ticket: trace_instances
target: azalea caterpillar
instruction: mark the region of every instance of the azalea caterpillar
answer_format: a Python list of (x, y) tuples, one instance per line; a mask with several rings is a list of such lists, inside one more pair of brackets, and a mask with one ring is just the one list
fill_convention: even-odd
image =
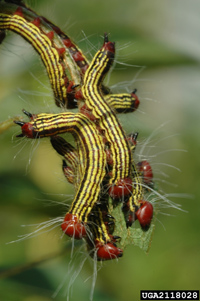
[[(5, 36), (5, 30), (15, 31), (31, 43), (40, 56), (46, 68), (57, 105), (72, 108), (78, 105), (80, 113), (67, 112), (56, 114), (48, 114), (44, 113), (35, 115), (23, 111), (31, 119), (28, 123), (15, 121), (22, 129), (22, 133), (17, 137), (39, 138), (52, 136), (67, 132), (71, 132), (74, 136), (77, 143), (76, 152), (72, 149), (73, 159), (67, 155), (67, 147), (64, 141), (57, 141), (56, 151), (69, 161), (71, 160), (72, 168), (65, 165), (63, 167), (67, 180), (74, 184), (75, 170), (77, 166), (75, 162), (76, 153), (79, 163), (77, 171), (79, 179), (75, 184), (76, 194), (70, 208), (65, 217), (61, 227), (66, 234), (78, 239), (84, 237), (88, 245), (89, 251), (93, 246), (97, 253), (97, 259), (102, 260), (117, 258), (122, 256), (122, 250), (116, 247), (117, 237), (112, 235), (114, 224), (109, 212), (109, 195), (113, 200), (113, 204), (122, 203), (127, 227), (131, 226), (134, 221), (133, 217), (141, 207), (148, 217), (145, 227), (150, 225), (154, 210), (149, 210), (148, 202), (144, 201), (144, 191), (141, 174), (142, 170), (138, 169), (133, 159), (132, 146), (117, 117), (116, 113), (134, 111), (140, 103), (134, 91), (129, 94), (113, 94), (103, 84), (103, 80), (112, 65), (115, 54), (115, 44), (109, 41), (106, 33), (103, 46), (96, 54), (90, 64), (79, 49), (60, 29), (43, 17), (39, 17), (21, 1), (5, 1), (0, 4), (0, 26), (2, 43)], [(138, 214), (138, 221), (143, 213)], [(143, 228), (144, 223), (140, 222)]]
[[(39, 16), (29, 8), (21, 1), (3, 1), (0, 5), (0, 42), (2, 42), (6, 36), (5, 31), (10, 30), (20, 35), (30, 43), (39, 54), (48, 74), (57, 106), (65, 106), (68, 108), (73, 108), (77, 106), (77, 102), (74, 102), (74, 93), (78, 98), (78, 93), (74, 87), (79, 86), (82, 81), (82, 75), (88, 67), (88, 63), (83, 55), (67, 35), (62, 32), (59, 28), (42, 16)], [(76, 68), (74, 67), (73, 62), (76, 61)], [(77, 70), (77, 66), (82, 71)]]

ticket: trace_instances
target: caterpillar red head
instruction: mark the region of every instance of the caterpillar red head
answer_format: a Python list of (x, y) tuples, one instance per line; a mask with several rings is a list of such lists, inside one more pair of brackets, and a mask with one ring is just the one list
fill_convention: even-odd
[[(37, 131), (36, 133), (33, 125), (31, 122), (14, 121), (17, 125), (21, 126), (22, 133), (16, 136), (19, 137), (36, 138), (37, 138)], [(33, 121), (36, 116), (35, 114), (31, 114), (31, 113), (24, 110), (22, 110), (24, 114), (28, 116), (30, 119), (30, 121)]]
[(133, 104), (132, 107), (133, 105), (133, 110), (136, 110), (138, 107), (140, 103), (138, 96), (136, 95), (137, 89), (133, 89), (135, 90), (131, 93), (131, 95), (134, 100)]
[(83, 224), (85, 223), (79, 222), (79, 221), (76, 215), (72, 215), (71, 213), (67, 213), (61, 226), (62, 229), (65, 234), (76, 239), (81, 239), (86, 236), (86, 226)]
[(141, 200), (139, 202), (141, 205), (139, 209), (135, 212), (135, 218), (138, 219), (139, 222), (143, 230), (148, 230), (150, 226), (153, 216), (153, 206), (150, 202)]
[(97, 241), (95, 246), (97, 250), (97, 259), (102, 261), (105, 260), (109, 260), (118, 258), (123, 256), (123, 250), (119, 248), (117, 248), (115, 244), (110, 242), (106, 243), (107, 244), (102, 244)]
[(151, 166), (148, 161), (144, 160), (142, 161), (137, 163), (137, 169), (139, 173), (140, 173), (142, 177), (143, 183), (149, 186), (152, 186), (153, 182), (153, 172)]
[(129, 177), (122, 179), (117, 182), (118, 183), (114, 185), (109, 188), (109, 195), (115, 200), (121, 200), (125, 197), (129, 196), (132, 190), (132, 179)]

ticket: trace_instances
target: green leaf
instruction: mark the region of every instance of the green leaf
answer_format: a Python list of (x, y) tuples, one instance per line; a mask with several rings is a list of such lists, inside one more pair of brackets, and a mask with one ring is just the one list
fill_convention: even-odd
[(152, 220), (150, 228), (146, 231), (143, 231), (140, 227), (137, 220), (131, 227), (127, 229), (123, 214), (119, 205), (117, 207), (112, 209), (112, 214), (115, 218), (116, 221), (114, 235), (120, 236), (121, 240), (118, 246), (124, 249), (127, 245), (131, 245), (132, 244), (141, 248), (144, 252), (148, 253), (149, 249), (150, 249), (154, 231), (155, 229), (155, 222), (154, 224), (155, 218), (155, 213), (154, 215), (154, 219)]

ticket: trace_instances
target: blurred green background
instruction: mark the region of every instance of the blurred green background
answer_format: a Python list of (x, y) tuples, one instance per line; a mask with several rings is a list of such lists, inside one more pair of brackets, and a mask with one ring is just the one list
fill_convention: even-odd
[[(151, 163), (160, 189), (169, 196), (170, 200), (180, 204), (186, 212), (179, 211), (172, 208), (160, 210), (164, 213), (157, 216), (155, 233), (149, 255), (144, 254), (139, 248), (132, 246), (126, 248), (123, 258), (117, 261), (103, 263), (98, 275), (94, 295), (94, 301), (139, 300), (140, 290), (190, 290), (199, 289), (200, 281), (199, 180), (199, 161), (200, 142), (199, 138), (200, 86), (200, 2), (196, 0), (177, 0), (159, 1), (137, 0), (55, 1), (28, 1), (34, 10), (53, 21), (72, 37), (90, 58), (101, 45), (103, 33), (108, 32), (112, 41), (116, 41), (117, 54), (115, 67), (109, 79), (109, 84), (115, 92), (128, 91), (137, 88), (141, 104), (137, 112), (120, 117), (126, 132), (139, 131), (139, 140), (137, 153), (138, 159), (147, 158)], [(1, 267), (0, 282), (0, 299), (4, 301), (33, 301), (66, 300), (66, 292), (72, 278), (76, 278), (73, 285), (70, 300), (89, 300), (94, 265), (91, 260), (86, 260), (81, 272), (77, 273), (86, 254), (71, 258), (71, 245), (63, 235), (58, 225), (48, 232), (17, 242), (19, 236), (36, 230), (36, 225), (65, 214), (66, 210), (66, 200), (71, 201), (73, 192), (72, 187), (66, 183), (61, 171), (61, 160), (51, 148), (48, 141), (32, 142), (14, 138), (19, 132), (19, 127), (14, 127), (0, 135), (0, 263)], [(54, 104), (47, 76), (39, 59), (30, 46), (14, 34), (10, 34), (0, 48), (0, 122), (14, 116), (22, 116), (21, 109), (33, 112), (59, 112)], [(77, 255), (84, 249), (77, 246)], [(62, 289), (56, 294), (59, 285)], [(143, 153), (141, 147), (146, 144)], [(24, 228), (20, 225), (31, 225)]]

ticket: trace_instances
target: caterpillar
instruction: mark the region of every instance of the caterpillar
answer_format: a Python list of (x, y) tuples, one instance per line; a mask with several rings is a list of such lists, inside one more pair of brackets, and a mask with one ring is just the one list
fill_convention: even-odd
[[(106, 157), (104, 151), (104, 146), (101, 139), (91, 121), (82, 114), (76, 114), (68, 112), (58, 114), (49, 114), (27, 115), (32, 119), (27, 123), (16, 121), (16, 123), (20, 125), (22, 129), (22, 135), (31, 138), (40, 138), (60, 134), (66, 132), (71, 132), (74, 136), (76, 141), (78, 141), (78, 145), (84, 154), (84, 171), (74, 200), (69, 211), (71, 219), (76, 215), (77, 229), (83, 228), (84, 234), (86, 234), (86, 229), (84, 229), (83, 222), (87, 223), (87, 217), (96, 201), (100, 192), (102, 181), (105, 175), (105, 169)], [(78, 230), (74, 235), (76, 238), (83, 237), (82, 231), (80, 235)], [(67, 234), (73, 237), (73, 233), (70, 232), (70, 228), (68, 226)]]
[[(132, 196), (123, 203), (122, 212), (123, 212), (126, 223), (127, 228), (132, 226), (133, 223), (138, 219), (139, 222), (141, 227), (145, 232), (149, 229), (153, 215), (153, 207), (151, 203), (147, 201), (138, 199), (134, 199), (134, 195), (130, 195)], [(136, 168), (139, 176), (141, 180), (141, 185), (143, 185), (145, 190), (149, 191), (148, 190), (149, 188), (153, 188), (153, 172), (151, 166), (148, 161), (144, 160), (142, 161), (141, 161), (136, 164)], [(135, 152), (137, 141), (138, 133), (136, 132), (137, 133), (132, 133), (128, 135), (128, 138), (127, 138), (131, 145), (131, 148), (132, 152)]]
[(110, 146), (111, 151), (113, 158), (113, 166), (112, 170), (113, 176), (109, 182), (115, 184), (122, 179), (129, 178), (130, 176), (130, 170), (132, 159), (129, 145), (124, 132), (114, 112), (110, 107), (105, 101), (101, 92), (100, 86), (103, 79), (109, 70), (113, 62), (115, 49), (114, 48), (114, 43), (109, 42), (106, 35), (103, 47), (97, 52), (85, 74), (82, 90), (83, 94), (85, 98), (85, 103), (89, 109), (91, 109), (94, 116), (99, 122), (100, 128), (105, 131), (105, 136)]
[[(145, 231), (149, 227), (153, 214), (153, 208), (150, 203), (144, 200), (144, 191), (143, 182), (149, 180), (151, 174), (147, 172), (147, 162), (137, 166), (132, 158), (135, 146), (134, 137), (127, 137), (119, 122), (116, 114), (123, 112), (132, 112), (136, 110), (139, 104), (139, 100), (136, 94), (136, 90), (129, 94), (112, 94), (109, 88), (103, 86), (103, 81), (113, 62), (115, 54), (115, 44), (109, 41), (106, 33), (103, 46), (95, 55), (90, 64), (74, 42), (56, 26), (45, 18), (37, 15), (21, 1), (8, 0), (0, 3), (0, 43), (5, 39), (5, 30), (11, 30), (19, 34), (29, 42), (39, 54), (46, 69), (49, 77), (55, 100), (56, 106), (71, 108), (78, 106), (79, 113), (64, 112), (57, 114), (48, 114), (44, 113), (36, 115), (23, 111), (30, 118), (29, 122), (16, 121), (15, 123), (21, 126), (22, 132), (18, 137), (38, 138), (51, 137), (51, 143), (54, 149), (64, 158), (62, 168), (67, 180), (75, 186), (76, 192), (74, 200), (64, 218), (61, 228), (68, 236), (78, 239), (84, 238), (91, 254), (95, 253), (98, 260), (106, 260), (121, 257), (123, 252), (116, 244), (119, 237), (113, 234), (115, 222), (109, 212), (110, 208), (109, 197), (111, 197), (114, 205), (121, 203), (127, 227), (131, 226), (135, 219), (139, 220), (141, 226)], [(76, 149), (58, 135), (69, 131), (74, 137), (76, 144)]]
[[(46, 19), (37, 15), (21, 1), (15, 1), (15, 3), (7, 1), (7, 2), (0, 3), (0, 23), (1, 37), (0, 41), (2, 42), (5, 37), (5, 30), (9, 30), (13, 31), (21, 36), (29, 42), (39, 54), (46, 69), (49, 77), (57, 106), (61, 106), (64, 105), (69, 108), (73, 108), (77, 106), (73, 95), (73, 85), (79, 85), (81, 81), (79, 73), (73, 65), (70, 53), (72, 48), (76, 58), (79, 49), (71, 47), (73, 44), (68, 36), (61, 35), (56, 26), (55, 26)], [(69, 81), (66, 71), (70, 71), (71, 81)], [(81, 61), (83, 65), (83, 60), (81, 60)]]

